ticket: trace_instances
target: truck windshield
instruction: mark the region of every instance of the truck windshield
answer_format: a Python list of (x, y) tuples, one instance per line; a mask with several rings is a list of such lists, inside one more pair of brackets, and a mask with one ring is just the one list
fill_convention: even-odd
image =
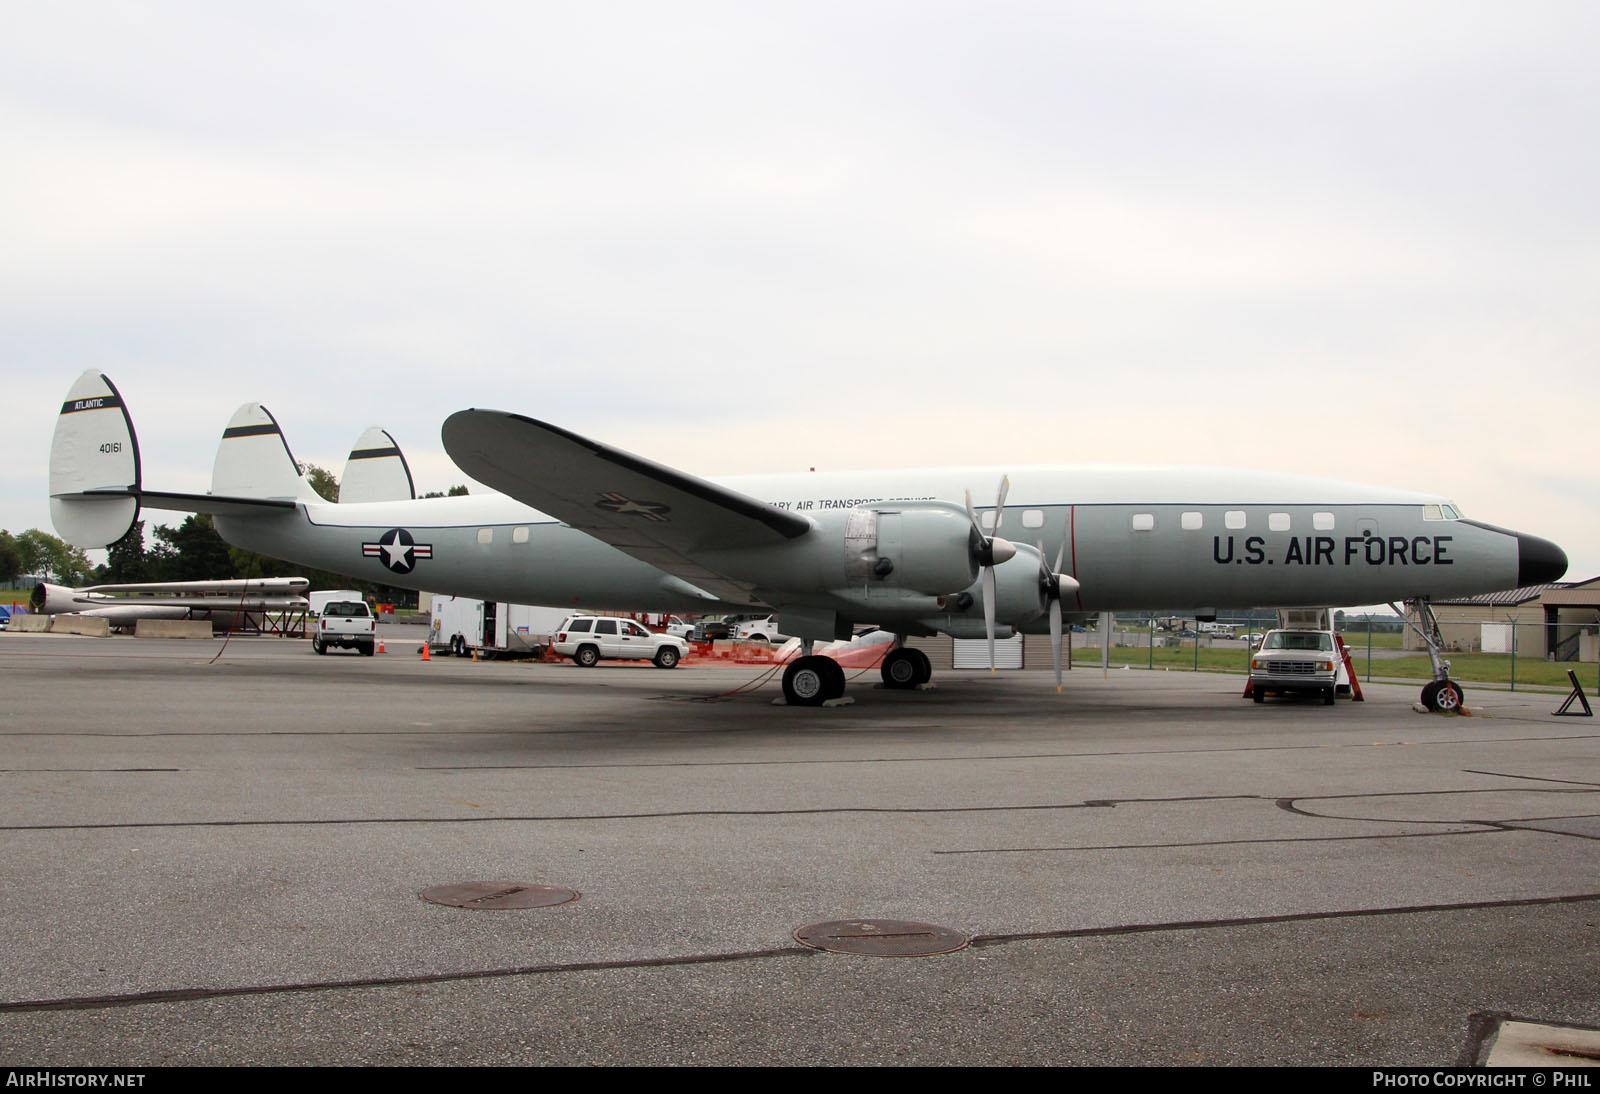
[(1314, 651), (1332, 651), (1333, 647), (1332, 636), (1326, 632), (1307, 632), (1274, 631), (1267, 635), (1262, 648), (1269, 650)]

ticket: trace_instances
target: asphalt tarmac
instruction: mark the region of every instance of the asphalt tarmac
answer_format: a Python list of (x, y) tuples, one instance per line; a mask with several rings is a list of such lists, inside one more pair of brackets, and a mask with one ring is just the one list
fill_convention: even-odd
[[(306, 642), (271, 638), (194, 642), (0, 633), (0, 1064), (134, 1067), (170, 1064), (1306, 1064), (1443, 1066), (1470, 1061), (1498, 1017), (1600, 1027), (1600, 734), (1592, 718), (1553, 717), (1560, 695), (1468, 691), (1469, 718), (1416, 713), (1416, 685), (1369, 685), (1366, 702), (1242, 701), (1240, 676), (1077, 668), (1059, 696), (1046, 673), (944, 672), (922, 693), (882, 690), (872, 671), (851, 683), (852, 704), (827, 710), (775, 707), (776, 682), (729, 697), (763, 670), (420, 661), (413, 643), (391, 642), (384, 656), (314, 655)], [(943, 956), (885, 957), (815, 951), (793, 937), (807, 924), (871, 919), (933, 924), (971, 938)], [(447, 907), (420, 899), (424, 889), (466, 882), (563, 887), (581, 895), (559, 906), (518, 910)]]

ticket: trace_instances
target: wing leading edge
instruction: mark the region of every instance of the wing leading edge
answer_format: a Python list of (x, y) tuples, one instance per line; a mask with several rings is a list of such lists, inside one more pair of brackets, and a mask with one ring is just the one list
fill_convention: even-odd
[(750, 585), (707, 569), (700, 559), (704, 551), (776, 546), (807, 534), (814, 526), (806, 517), (548, 424), (508, 412), (472, 409), (456, 413), (445, 421), (441, 438), (450, 457), (469, 476), (647, 563), (676, 576), (720, 599), (742, 602), (751, 600)]

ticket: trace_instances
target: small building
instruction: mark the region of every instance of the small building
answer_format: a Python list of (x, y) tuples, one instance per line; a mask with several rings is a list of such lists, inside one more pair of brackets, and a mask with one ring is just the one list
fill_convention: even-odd
[[(1542, 660), (1595, 662), (1600, 649), (1600, 577), (1581, 582), (1556, 582), (1448, 601), (1435, 601), (1432, 605), (1446, 649), (1452, 652), (1512, 653)], [(1425, 648), (1413, 628), (1407, 626), (1403, 646), (1410, 651)]]

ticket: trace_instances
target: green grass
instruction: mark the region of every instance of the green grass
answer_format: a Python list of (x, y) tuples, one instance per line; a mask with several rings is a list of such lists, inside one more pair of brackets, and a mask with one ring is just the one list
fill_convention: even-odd
[[(1112, 647), (1109, 663), (1166, 670), (1235, 673), (1242, 677), (1248, 674), (1249, 653), (1241, 648), (1200, 648), (1197, 659), (1194, 644), (1188, 640), (1180, 648), (1158, 646), (1152, 651), (1148, 646)], [(1570, 688), (1566, 670), (1573, 669), (1586, 689), (1596, 685), (1597, 666), (1572, 662), (1553, 663), (1524, 656), (1515, 659), (1515, 687)], [(1451, 664), (1451, 677), (1461, 682), (1511, 686), (1513, 661), (1509, 654), (1456, 654), (1445, 655)], [(1370, 677), (1427, 680), (1432, 678), (1431, 664), (1425, 653), (1399, 657), (1372, 658)], [(1367, 680), (1369, 675), (1364, 634), (1346, 637), (1358, 679)], [(1074, 655), (1074, 666), (1091, 669), (1102, 663), (1098, 649), (1077, 649)], [(1373, 650), (1400, 648), (1400, 635), (1374, 635)]]

